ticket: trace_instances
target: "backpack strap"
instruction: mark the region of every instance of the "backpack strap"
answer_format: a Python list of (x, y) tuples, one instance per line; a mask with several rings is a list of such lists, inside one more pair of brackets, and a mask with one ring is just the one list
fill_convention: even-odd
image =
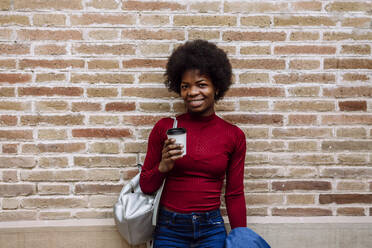
[[(154, 210), (152, 218), (152, 225), (155, 226), (156, 226), (157, 221), (157, 217), (159, 208), (160, 200), (165, 183), (165, 178), (161, 186), (158, 190), (155, 197), (154, 204)], [(173, 124), (173, 128), (176, 128), (177, 126), (178, 121), (177, 121), (176, 117), (170, 117), (174, 120)]]

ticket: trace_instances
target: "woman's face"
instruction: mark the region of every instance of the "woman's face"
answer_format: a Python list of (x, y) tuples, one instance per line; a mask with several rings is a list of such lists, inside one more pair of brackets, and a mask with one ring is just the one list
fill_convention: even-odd
[(184, 101), (188, 112), (194, 113), (203, 116), (208, 116), (214, 113), (214, 105), (215, 101), (214, 98), (216, 91), (211, 79), (207, 76), (199, 74), (199, 70), (186, 70), (181, 79), (180, 90), (180, 94)]

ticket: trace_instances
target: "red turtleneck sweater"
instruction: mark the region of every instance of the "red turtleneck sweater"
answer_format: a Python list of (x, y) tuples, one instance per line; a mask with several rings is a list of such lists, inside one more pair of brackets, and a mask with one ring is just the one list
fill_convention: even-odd
[(226, 174), (226, 190), (225, 195), (228, 217), (232, 228), (246, 226), (246, 211), (243, 180), (244, 176), (244, 165), (246, 149), (245, 135), (237, 126), (230, 124), (214, 114), (206, 117), (194, 116), (188, 113), (177, 117), (179, 127), (187, 129), (187, 154), (176, 161), (173, 169), (167, 173), (161, 173), (158, 169), (162, 154), (163, 143), (167, 139), (166, 130), (173, 127), (173, 118), (164, 118), (156, 123), (149, 137), (147, 154), (145, 159), (140, 178), (140, 185), (143, 192), (149, 194), (153, 193), (160, 188), (164, 177), (166, 181), (160, 204), (173, 211), (183, 213), (211, 211), (220, 207), (220, 197), (224, 179)]

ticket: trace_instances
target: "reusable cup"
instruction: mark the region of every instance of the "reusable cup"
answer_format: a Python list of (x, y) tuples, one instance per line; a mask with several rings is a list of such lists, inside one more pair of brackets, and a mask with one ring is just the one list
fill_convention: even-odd
[(167, 130), (167, 135), (168, 139), (170, 139), (172, 138), (176, 140), (175, 144), (182, 144), (183, 146), (183, 151), (184, 151), (182, 155), (186, 155), (186, 129), (184, 128), (172, 128)]

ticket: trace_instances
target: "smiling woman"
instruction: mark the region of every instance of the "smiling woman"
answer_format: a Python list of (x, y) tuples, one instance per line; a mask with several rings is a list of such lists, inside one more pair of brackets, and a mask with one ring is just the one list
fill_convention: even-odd
[(166, 179), (160, 203), (161, 207), (157, 224), (154, 235), (154, 247), (224, 247), (226, 232), (224, 222), (220, 212), (220, 197), (224, 180), (226, 176), (226, 188), (225, 192), (226, 206), (231, 228), (246, 227), (246, 209), (243, 184), (246, 143), (244, 134), (238, 127), (227, 122), (216, 115), (214, 110), (215, 102), (222, 98), (231, 84), (232, 71), (230, 63), (225, 52), (214, 44), (203, 40), (188, 41), (174, 50), (169, 58), (165, 75), (166, 79), (165, 84), (170, 90), (178, 93), (184, 101), (188, 113), (177, 116), (178, 126), (186, 129), (187, 138), (186, 147), (175, 143), (175, 139), (169, 139), (166, 134), (167, 130), (172, 127), (173, 122), (172, 118), (163, 118), (155, 124), (149, 138), (147, 153), (141, 173), (140, 182), (141, 189), (144, 193), (151, 194), (158, 190), (162, 183)]
[(200, 71), (196, 69), (190, 69), (185, 71), (182, 77), (180, 94), (183, 99), (187, 109), (190, 112), (197, 113), (202, 116), (208, 116), (214, 113), (214, 108), (215, 96), (217, 92), (210, 78), (204, 75), (200, 75)]

